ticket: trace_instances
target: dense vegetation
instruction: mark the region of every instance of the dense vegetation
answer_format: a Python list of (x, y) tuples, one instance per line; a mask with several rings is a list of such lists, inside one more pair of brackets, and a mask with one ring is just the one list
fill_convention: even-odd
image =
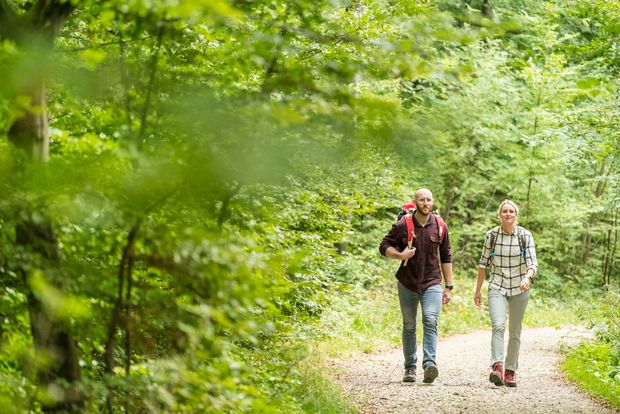
[[(0, 0), (0, 295), (0, 405), (10, 412), (70, 411), (101, 412), (312, 412), (320, 409), (339, 413), (349, 408), (330, 389), (307, 357), (311, 340), (339, 335), (340, 309), (350, 315), (356, 301), (371, 297), (391, 282), (389, 263), (378, 257), (377, 242), (413, 189), (424, 186), (433, 190), (437, 207), (451, 228), (456, 285), (473, 282), (483, 231), (496, 224), (496, 206), (506, 196), (521, 202), (521, 222), (536, 236), (541, 272), (533, 295), (539, 304), (589, 300), (617, 310), (620, 281), (618, 245), (620, 128), (620, 5), (618, 1), (454, 0), (282, 0), (126, 1)], [(602, 312), (596, 318), (616, 333), (593, 347), (604, 346), (602, 373), (617, 385), (620, 380), (616, 313)]]
[(591, 341), (585, 341), (575, 348), (571, 349), (563, 362), (562, 367), (570, 379), (575, 381), (591, 394), (604, 399), (609, 402), (613, 408), (620, 409), (620, 383), (619, 379), (620, 373), (620, 313), (618, 293), (608, 295), (597, 308), (594, 314), (590, 319), (591, 326), (594, 330), (595, 336)]

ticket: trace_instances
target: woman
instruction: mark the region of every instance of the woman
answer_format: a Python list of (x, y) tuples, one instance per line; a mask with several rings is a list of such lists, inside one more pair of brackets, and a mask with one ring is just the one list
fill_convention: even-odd
[[(477, 284), (474, 299), (475, 306), (481, 307), (481, 288), (489, 267), (488, 301), (492, 325), (491, 362), (492, 371), (488, 379), (497, 386), (504, 384), (510, 387), (517, 387), (516, 373), (518, 362), (522, 323), (529, 296), (529, 289), (538, 270), (534, 239), (529, 231), (517, 225), (519, 210), (517, 204), (510, 200), (503, 200), (498, 211), (501, 225), (487, 232), (479, 264)], [(504, 336), (507, 308), (509, 317), (509, 338), (504, 367)]]

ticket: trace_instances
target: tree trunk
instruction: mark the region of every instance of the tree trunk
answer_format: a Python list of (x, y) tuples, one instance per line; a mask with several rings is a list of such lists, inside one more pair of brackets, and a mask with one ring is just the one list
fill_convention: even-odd
[[(42, 408), (46, 411), (78, 410), (83, 398), (77, 390), (76, 384), (80, 379), (80, 370), (78, 362), (77, 344), (71, 335), (70, 321), (57, 319), (41, 299), (39, 290), (28, 283), (33, 268), (48, 274), (60, 273), (60, 252), (51, 220), (45, 219), (45, 211), (33, 213), (31, 206), (26, 205), (21, 207), (24, 214), (16, 220), (15, 230), (16, 244), (27, 252), (27, 261), (19, 272), (25, 280), (27, 303), (33, 344), (37, 354), (49, 358), (49, 365), (37, 368), (37, 379), (41, 388), (55, 391), (50, 394), (55, 402)], [(30, 9), (25, 13), (16, 12), (8, 1), (0, 0), (0, 39), (12, 39), (25, 53), (29, 51), (31, 41), (42, 40), (51, 48), (54, 38), (74, 8), (71, 2), (60, 0), (37, 0), (31, 3)], [(43, 72), (33, 76), (24, 90), (19, 91), (18, 96), (30, 98), (20, 117), (9, 126), (8, 138), (16, 147), (22, 149), (30, 163), (45, 162), (49, 159), (49, 129)], [(53, 282), (56, 289), (63, 291), (62, 286), (57, 276)]]
[(614, 209), (611, 212), (610, 226), (606, 235), (605, 246), (606, 249), (603, 262), (603, 286), (606, 292), (608, 291), (612, 282), (612, 273), (614, 268), (617, 249), (618, 232), (617, 227), (618, 223), (617, 222), (618, 210)]
[[(70, 322), (54, 318), (39, 297), (40, 293), (31, 287), (26, 293), (32, 339), (36, 354), (50, 359), (50, 365), (43, 368), (37, 366), (37, 379), (41, 387), (48, 388), (53, 385), (56, 391), (54, 395), (55, 403), (44, 408), (45, 411), (67, 410), (80, 405), (81, 397), (75, 386), (76, 382), (80, 380), (81, 373), (78, 362), (78, 350), (76, 342), (71, 335)], [(33, 261), (40, 267), (46, 269), (58, 269), (60, 262), (60, 254), (55, 234), (52, 226), (48, 220), (42, 219), (34, 220), (31, 214), (30, 217), (20, 220), (16, 226), (16, 244), (23, 247), (36, 257)], [(25, 281), (25, 286), (29, 286), (29, 272), (25, 269), (19, 270)], [(68, 386), (57, 387), (57, 380), (63, 380)], [(55, 286), (62, 291), (62, 286)]]
[(483, 15), (491, 20), (496, 23), (498, 23), (499, 19), (495, 13), (493, 8), (490, 2), (490, 0), (483, 0), (481, 6), (481, 11)]
[(441, 210), (441, 217), (448, 223), (449, 223), (451, 210), (456, 200), (456, 195), (454, 189), (451, 189), (447, 199), (444, 205), (446, 207), (445, 208)]
[[(585, 225), (581, 240), (581, 250), (579, 256), (579, 263), (584, 264), (588, 262), (590, 258), (590, 252), (592, 244), (592, 230), (598, 220), (599, 216), (596, 212), (588, 213), (588, 218)], [(600, 166), (599, 170), (595, 171), (596, 177), (605, 177), (598, 181), (592, 191), (594, 199), (598, 200), (603, 195), (609, 171), (605, 174), (606, 164), (604, 161)]]
[[(39, 293), (30, 287), (26, 293), (32, 339), (36, 354), (50, 359), (50, 365), (37, 370), (37, 381), (41, 387), (48, 389), (52, 386), (58, 391), (54, 393), (55, 404), (44, 407), (45, 411), (69, 410), (74, 406), (80, 406), (81, 397), (74, 386), (80, 379), (77, 345), (72, 336), (69, 322), (54, 319), (39, 298)], [(47, 113), (45, 102), (45, 91), (42, 83), (38, 83), (38, 87), (31, 93), (32, 103), (22, 118), (17, 120), (9, 129), (9, 139), (15, 146), (24, 150), (27, 158), (35, 162), (46, 161), (49, 157), (49, 139)], [(20, 218), (15, 226), (16, 243), (37, 258), (42, 260), (41, 270), (50, 269), (58, 269), (60, 264), (60, 254), (54, 230), (50, 221), (46, 219), (33, 220), (34, 214), (26, 214), (27, 218)], [(29, 286), (28, 279), (30, 275), (28, 270), (24, 269), (20, 272), (25, 281), (25, 286)], [(69, 385), (57, 388), (58, 380)], [(62, 287), (56, 284), (56, 288), (62, 291)]]
[(22, 118), (17, 119), (9, 129), (9, 139), (15, 146), (25, 151), (28, 158), (34, 160), (46, 162), (49, 157), (49, 127), (47, 115), (45, 86), (42, 81), (37, 81), (36, 84), (28, 94), (30, 98), (31, 104)]

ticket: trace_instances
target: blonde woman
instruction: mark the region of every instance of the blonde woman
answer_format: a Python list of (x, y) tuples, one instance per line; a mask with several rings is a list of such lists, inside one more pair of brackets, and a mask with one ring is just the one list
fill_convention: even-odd
[[(504, 384), (509, 387), (517, 387), (516, 373), (518, 364), (522, 323), (529, 297), (529, 289), (538, 270), (538, 266), (533, 236), (529, 231), (517, 225), (519, 209), (515, 201), (505, 200), (500, 204), (498, 212), (501, 225), (492, 229), (487, 232), (479, 264), (477, 284), (474, 299), (475, 306), (481, 307), (481, 289), (488, 271), (489, 277), (488, 296), (489, 308), (492, 325), (491, 356), (491, 370), (489, 380), (497, 386)], [(504, 336), (507, 310), (509, 322), (509, 337), (507, 349), (504, 356)]]

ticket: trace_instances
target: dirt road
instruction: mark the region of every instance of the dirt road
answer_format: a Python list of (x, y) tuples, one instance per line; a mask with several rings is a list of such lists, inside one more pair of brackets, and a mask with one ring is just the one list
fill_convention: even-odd
[(376, 355), (360, 355), (345, 361), (333, 361), (334, 377), (344, 390), (359, 406), (362, 413), (494, 413), (502, 414), (513, 413), (523, 414), (540, 413), (619, 413), (591, 399), (573, 385), (566, 382), (558, 368), (560, 357), (558, 351), (561, 346), (573, 345), (586, 334), (581, 328), (524, 328), (522, 335), (522, 341), (517, 388), (497, 387), (488, 381), (490, 344), (490, 330), (452, 337), (439, 341), (438, 358), (439, 376), (432, 385), (422, 384), (422, 370), (418, 367), (416, 383), (402, 383), (403, 359), (401, 348)]

